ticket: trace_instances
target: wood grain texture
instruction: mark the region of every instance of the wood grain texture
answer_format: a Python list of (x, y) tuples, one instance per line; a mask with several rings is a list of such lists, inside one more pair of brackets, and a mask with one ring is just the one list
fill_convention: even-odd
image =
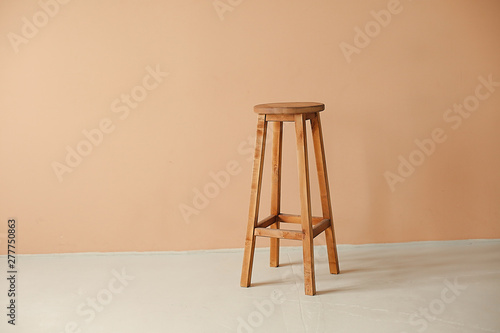
[(315, 280), (313, 238), (311, 209), (310, 188), (309, 173), (307, 147), (306, 124), (304, 114), (297, 114), (295, 117), (295, 126), (297, 149), (297, 158), (299, 178), (300, 199), (301, 205), (302, 231), (304, 235), (303, 244), (304, 285), (306, 295), (315, 295), (316, 291)]
[(329, 269), (331, 274), (337, 274), (340, 272), (338, 258), (334, 229), (334, 222), (332, 214), (331, 201), (325, 154), (323, 138), (319, 112), (311, 118), (311, 124), (315, 155), (318, 179), (321, 198), (322, 211), (325, 219), (330, 219), (330, 226), (325, 231), (326, 242), (329, 262)]
[[(279, 214), (278, 216), (278, 220), (282, 222), (288, 223), (292, 223), (301, 224), (302, 222), (301, 216), (300, 215), (286, 214)], [(314, 217), (313, 215), (312, 220), (313, 225), (318, 223), (322, 221), (325, 218), (321, 217)]]
[(264, 115), (259, 115), (258, 118), (253, 168), (249, 212), (246, 236), (241, 278), (240, 285), (243, 287), (249, 287), (251, 283), (251, 279), (255, 245), (255, 240), (254, 229), (257, 223), (260, 200), (260, 196), (262, 180), (262, 176), (264, 160), (266, 135), (267, 131), (267, 123)]
[[(266, 114), (266, 120), (269, 122), (293, 122), (295, 121), (294, 116), (294, 114)], [(315, 113), (307, 113), (305, 114), (304, 114), (306, 120), (311, 118)]]
[(301, 231), (293, 230), (282, 229), (260, 228), (256, 228), (255, 230), (255, 234), (256, 236), (260, 236), (269, 237), (273, 239), (284, 239), (299, 240), (303, 240), (304, 235)]
[(325, 106), (321, 103), (311, 102), (289, 102), (285, 103), (277, 103), (259, 104), (254, 107), (254, 112), (261, 114), (295, 114), (316, 113), (324, 110)]
[(323, 219), (322, 221), (317, 224), (313, 226), (313, 238), (314, 238), (327, 229), (330, 225), (330, 219)]
[[(271, 214), (276, 216), (280, 214), (281, 205), (281, 178), (282, 156), (283, 125), (282, 122), (272, 122), (273, 132), (272, 164), (271, 202)], [(270, 240), (270, 267), (279, 267), (279, 250), (280, 242), (279, 238), (274, 238)], [(276, 219), (276, 223), (272, 224), (270, 228), (279, 229), (280, 223)]]
[(277, 220), (277, 216), (275, 215), (270, 215), (264, 219), (258, 222), (259, 223), (255, 226), (258, 228), (266, 228), (269, 226), (273, 225)]

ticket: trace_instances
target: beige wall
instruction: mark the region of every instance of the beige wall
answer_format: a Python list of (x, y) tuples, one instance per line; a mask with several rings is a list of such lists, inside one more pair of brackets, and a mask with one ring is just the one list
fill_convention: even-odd
[[(248, 207), (252, 150), (256, 119), (252, 105), (274, 101), (321, 101), (328, 107), (322, 116), (338, 243), (400, 242), (500, 237), (500, 85), (477, 88), (482, 79), (500, 82), (500, 1), (385, 1), (306, 1), (222, 0), (218, 2), (206, 1), (71, 1), (56, 8), (50, 0), (43, 0), (53, 17), (46, 16), (36, 1), (0, 1), (0, 190), (1, 252), (5, 253), (6, 224), (9, 216), (18, 219), (18, 253), (185, 250), (242, 247)], [(299, 213), (293, 132), (288, 125), (285, 130), (284, 211)], [(214, 196), (193, 206), (196, 188), (203, 191), (206, 185)], [(264, 178), (263, 215), (268, 213), (269, 171)], [(80, 160), (66, 160), (67, 147), (88, 154)], [(391, 21), (381, 13), (382, 27), (370, 12), (391, 9)], [(400, 166), (400, 156), (419, 165), (412, 170)], [(138, 103), (128, 106), (120, 99), (133, 92)], [(419, 153), (415, 140), (423, 140), (429, 156)], [(223, 182), (214, 188), (210, 172), (219, 173)], [(320, 211), (316, 184), (313, 188), (314, 212)], [(449, 108), (466, 102), (462, 116)], [(192, 215), (184, 219), (180, 209), (189, 207)], [(86, 142), (85, 129), (93, 135), (94, 144)], [(357, 34), (367, 26), (372, 37)], [(154, 78), (150, 71), (169, 72)], [(228, 181), (219, 172), (228, 169)]]

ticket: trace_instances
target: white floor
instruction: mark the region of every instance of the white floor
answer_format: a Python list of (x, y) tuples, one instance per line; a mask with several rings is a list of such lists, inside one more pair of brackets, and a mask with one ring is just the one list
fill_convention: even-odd
[[(316, 262), (317, 296), (304, 296), (301, 272), (302, 254), (300, 248), (283, 248), (281, 255), (282, 267), (268, 268), (268, 249), (257, 249), (254, 264), (253, 283), (251, 288), (239, 288), (242, 250), (181, 253), (43, 255), (19, 256), (17, 318), (15, 327), (7, 324), (6, 296), (8, 287), (5, 277), (0, 281), (1, 313), (0, 332), (33, 333), (91, 332), (95, 333), (160, 332), (379, 332), (387, 333), (440, 332), (500, 332), (500, 240), (480, 241), (428, 242), (385, 245), (339, 246), (341, 275), (328, 274), (325, 247), (316, 247)], [(5, 271), (6, 258), (2, 255), (1, 270)]]

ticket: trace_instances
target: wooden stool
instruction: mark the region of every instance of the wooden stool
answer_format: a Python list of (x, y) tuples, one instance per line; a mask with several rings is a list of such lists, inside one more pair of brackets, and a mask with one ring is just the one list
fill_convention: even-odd
[[(258, 115), (257, 133), (254, 158), (249, 214), (241, 279), (241, 287), (250, 287), (256, 236), (270, 237), (270, 267), (279, 267), (279, 239), (285, 239), (302, 240), (303, 252), (305, 294), (312, 295), (316, 294), (315, 279), (313, 238), (325, 230), (330, 274), (339, 274), (339, 269), (332, 215), (331, 205), (324, 148), (319, 111), (324, 111), (324, 104), (318, 103), (273, 103), (254, 106), (254, 110)], [(288, 121), (295, 122), (301, 209), (301, 215), (283, 214), (280, 209), (282, 144), (283, 123)], [(270, 216), (258, 222), (258, 218), (267, 127), (267, 122), (272, 122), (273, 131), (271, 209)], [(310, 120), (313, 138), (323, 217), (311, 217), (310, 187), (306, 129), (306, 120)], [(301, 231), (280, 229), (280, 222), (301, 224)]]

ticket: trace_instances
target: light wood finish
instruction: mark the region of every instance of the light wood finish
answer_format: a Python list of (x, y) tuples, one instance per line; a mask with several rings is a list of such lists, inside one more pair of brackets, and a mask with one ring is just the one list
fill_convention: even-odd
[[(266, 114), (266, 120), (269, 122), (293, 122), (295, 121), (294, 114)], [(303, 115), (305, 115), (305, 119), (307, 120), (314, 116), (314, 113), (307, 113)]]
[(261, 221), (260, 220), (256, 226), (256, 228), (266, 228), (269, 226), (271, 226), (277, 222), (277, 216), (275, 215), (271, 215), (269, 216)]
[(313, 295), (316, 293), (315, 284), (314, 257), (312, 222), (309, 179), (308, 157), (307, 148), (306, 125), (303, 113), (295, 115), (295, 127), (297, 147), (297, 156), (299, 179), (300, 198), (301, 206), (302, 230), (304, 235), (303, 244), (303, 255), (304, 275), (305, 295)]
[[(272, 124), (273, 128), (273, 137), (272, 160), (272, 173), (271, 196), (271, 214), (276, 216), (280, 214), (281, 194), (281, 175), (282, 153), (283, 123), (281, 122), (275, 122)], [(280, 242), (279, 238), (272, 238), (270, 241), (270, 267), (279, 267), (279, 248)], [(279, 221), (275, 220), (275, 223), (270, 226), (274, 229), (279, 229), (280, 225)]]
[(313, 226), (313, 239), (330, 226), (330, 219), (323, 219), (322, 221), (317, 224)]
[(335, 237), (330, 194), (326, 163), (320, 116), (318, 112), (311, 119), (311, 126), (313, 138), (317, 171), (319, 186), (320, 190), (322, 210), (324, 218), (331, 220), (330, 226), (325, 231), (327, 250), (329, 262), (329, 269), (331, 274), (337, 274), (340, 272)]
[(267, 120), (271, 122), (293, 122), (294, 120), (294, 115), (292, 114), (267, 114), (266, 117)]
[(256, 105), (254, 108), (254, 111), (259, 114), (295, 114), (316, 113), (324, 110), (325, 106), (321, 103), (311, 102), (290, 102), (286, 103), (272, 103)]
[[(280, 214), (278, 217), (279, 221), (281, 222), (290, 223), (294, 223), (301, 224), (302, 222), (301, 216), (299, 215), (284, 214)], [(318, 223), (322, 221), (325, 218), (321, 217), (312, 217), (312, 221), (313, 225)]]
[[(305, 295), (312, 295), (316, 294), (314, 262), (314, 250), (313, 239), (324, 231), (326, 235), (330, 273), (338, 273), (339, 269), (335, 239), (326, 164), (319, 112), (324, 109), (324, 105), (319, 103), (277, 103), (258, 105), (254, 108), (259, 113), (258, 120), (251, 189), (249, 214), (241, 279), (241, 286), (250, 287), (256, 236), (270, 237), (270, 267), (279, 267), (279, 253), (280, 239), (302, 240), (303, 250), (304, 278)], [(295, 128), (301, 211), (300, 215), (285, 214), (281, 212), (281, 180), (282, 158), (283, 122), (294, 122)], [(273, 131), (271, 201), (271, 208), (270, 215), (259, 222), (258, 219), (267, 127), (267, 122), (271, 122)], [(313, 217), (311, 213), (311, 201), (306, 126), (307, 119), (311, 122), (317, 171), (321, 197), (322, 217)], [(301, 230), (293, 230), (281, 229), (281, 223), (293, 223), (301, 225)]]
[(304, 236), (303, 232), (295, 230), (280, 229), (260, 228), (256, 228), (255, 231), (255, 235), (257, 236), (261, 236), (270, 237), (273, 239), (284, 239), (299, 240), (303, 240)]
[(258, 119), (254, 157), (252, 181), (251, 189), (249, 213), (246, 237), (241, 279), (240, 284), (243, 287), (249, 287), (251, 283), (251, 279), (255, 244), (255, 238), (254, 231), (257, 223), (260, 200), (260, 195), (262, 179), (262, 175), (264, 160), (266, 135), (267, 131), (267, 123), (265, 119), (265, 115), (259, 115)]
[[(279, 221), (278, 216), (271, 215), (259, 222), (255, 228), (254, 236), (262, 236), (269, 237), (273, 239), (292, 239), (301, 240), (304, 238), (304, 234), (302, 231), (290, 230), (282, 229), (274, 227)], [(314, 238), (327, 229), (330, 225), (330, 219), (323, 219), (316, 224), (312, 226), (313, 238)]]

